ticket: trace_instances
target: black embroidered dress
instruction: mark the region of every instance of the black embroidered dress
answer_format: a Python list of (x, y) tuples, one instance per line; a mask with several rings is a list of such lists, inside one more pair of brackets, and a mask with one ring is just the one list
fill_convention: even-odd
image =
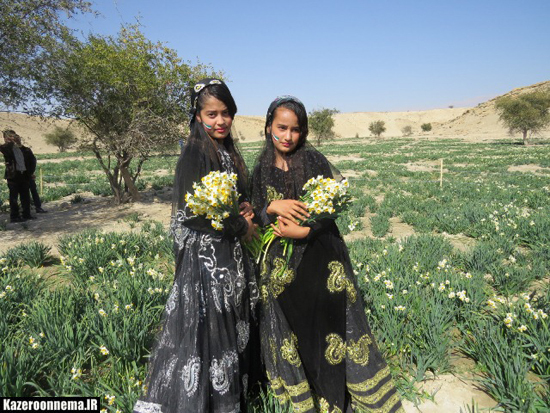
[[(280, 244), (276, 239), (265, 263), (261, 266), (259, 281), (261, 302), (260, 309), (260, 330), (263, 358), (270, 384), (280, 401), (291, 402), (295, 412), (348, 412), (352, 407), (379, 413), (402, 412), (400, 398), (393, 385), (389, 370), (374, 341), (365, 314), (365, 307), (355, 280), (346, 246), (333, 220), (325, 220), (311, 226), (310, 234), (303, 240), (296, 240), (292, 260), (285, 271), (281, 272), (285, 262)], [(290, 174), (274, 166), (268, 171), (257, 166), (254, 171), (252, 196), (257, 215), (265, 226), (277, 218), (266, 213), (267, 206), (272, 200), (288, 198), (289, 183), (294, 179)], [(310, 175), (304, 179), (318, 176), (333, 177), (330, 165), (324, 156), (311, 149), (303, 157)]]
[[(152, 354), (147, 381), (147, 394), (134, 405), (134, 412), (144, 413), (189, 412), (239, 412), (243, 410), (243, 400), (248, 386), (250, 316), (258, 297), (258, 291), (238, 237), (247, 231), (246, 221), (241, 217), (224, 220), (224, 231), (215, 231), (205, 217), (193, 217), (182, 198), (175, 209), (171, 229), (175, 237), (176, 249), (176, 265), (175, 280), (165, 308), (163, 327)], [(192, 184), (212, 170), (236, 172), (231, 158), (221, 145), (218, 150), (220, 165), (212, 165), (201, 150), (189, 145), (181, 156), (176, 173), (176, 183), (180, 198), (187, 192), (193, 193)]]

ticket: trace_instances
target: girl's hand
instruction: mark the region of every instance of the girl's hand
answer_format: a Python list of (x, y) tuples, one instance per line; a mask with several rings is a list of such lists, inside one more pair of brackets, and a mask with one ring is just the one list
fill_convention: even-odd
[(242, 202), (239, 206), (240, 211), (240, 215), (244, 216), (245, 217), (250, 216), (252, 219), (254, 216), (253, 209), (250, 203), (248, 202)]
[(267, 211), (268, 214), (276, 214), (280, 217), (286, 218), (296, 224), (298, 223), (297, 219), (304, 221), (310, 216), (304, 203), (300, 201), (288, 199), (283, 200), (275, 200), (271, 202), (268, 206)]
[(253, 214), (252, 213), (252, 217), (248, 216), (244, 216), (244, 217), (247, 222), (248, 226), (247, 232), (243, 237), (243, 241), (247, 242), (251, 241), (254, 237), (258, 237), (256, 230), (258, 226), (257, 224), (253, 223), (252, 218), (253, 218)]
[(310, 231), (310, 228), (301, 226), (289, 219), (279, 216), (278, 219), (278, 226), (271, 224), (271, 225), (274, 230), (275, 235), (282, 237), (290, 238), (295, 239), (301, 239), (306, 238)]

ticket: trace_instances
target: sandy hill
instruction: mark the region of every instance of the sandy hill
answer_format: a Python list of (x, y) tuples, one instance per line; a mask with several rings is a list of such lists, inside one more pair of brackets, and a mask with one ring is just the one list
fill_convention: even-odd
[[(472, 137), (482, 137), (505, 136), (507, 133), (507, 129), (499, 120), (498, 115), (495, 109), (495, 102), (497, 97), (468, 110), (459, 116), (446, 122), (434, 129), (434, 133), (440, 135), (469, 135)], [(550, 81), (546, 81), (529, 86), (517, 88), (501, 96), (510, 96), (514, 97), (522, 94), (545, 89), (550, 91)], [(548, 136), (550, 129), (541, 132), (541, 135)]]
[[(438, 109), (422, 111), (394, 112), (364, 112), (342, 113), (334, 115), (335, 125), (334, 129), (338, 136), (346, 138), (358, 135), (361, 137), (372, 135), (368, 129), (371, 122), (378, 120), (383, 120), (387, 129), (383, 136), (402, 136), (401, 129), (406, 126), (411, 126), (414, 133), (421, 133), (420, 125), (424, 123), (432, 123), (432, 126), (443, 124), (461, 115), (470, 108), (454, 108), (452, 109)], [(265, 119), (264, 117), (237, 116), (234, 125), (237, 134), (241, 139), (244, 135), (245, 142), (259, 140), (263, 131)]]
[[(507, 130), (499, 121), (494, 106), (496, 97), (473, 108), (452, 108), (421, 111), (393, 112), (367, 112), (341, 113), (335, 115), (335, 131), (339, 137), (346, 138), (358, 135), (362, 137), (371, 135), (368, 129), (371, 122), (381, 120), (385, 122), (386, 130), (382, 137), (402, 136), (402, 127), (411, 126), (413, 132), (413, 136), (454, 137), (470, 140), (502, 138), (506, 136)], [(39, 118), (15, 113), (0, 113), (0, 129), (14, 129), (22, 136), (26, 144), (32, 147), (34, 153), (48, 153), (57, 151), (54, 147), (47, 145), (44, 141), (44, 134), (51, 131), (56, 124), (63, 126), (69, 125), (69, 121), (65, 120), (56, 121), (48, 120), (44, 121)], [(251, 116), (237, 116), (234, 123), (235, 135), (245, 142), (252, 142), (262, 140), (265, 117)], [(532, 91), (546, 88), (550, 88), (550, 80), (532, 85), (515, 89), (505, 95), (513, 96)], [(433, 128), (431, 132), (426, 134), (422, 133), (419, 126), (424, 123), (431, 123)], [(550, 136), (550, 129), (541, 133), (542, 136)]]

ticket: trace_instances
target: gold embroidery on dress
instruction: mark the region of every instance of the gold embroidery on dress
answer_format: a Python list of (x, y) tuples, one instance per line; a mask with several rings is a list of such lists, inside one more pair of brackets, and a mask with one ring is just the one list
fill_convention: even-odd
[(290, 339), (284, 339), (281, 348), (281, 353), (282, 357), (286, 360), (292, 365), (299, 367), (301, 364), (301, 360), (298, 354), (297, 348), (298, 346), (298, 342), (297, 337), (292, 332)]
[[(388, 413), (394, 408), (396, 404), (400, 403), (399, 393), (395, 393), (386, 401), (382, 407), (378, 408), (374, 408), (366, 405), (357, 400), (356, 396), (352, 394), (352, 399), (360, 406), (367, 409), (369, 412), (376, 413)], [(404, 412), (401, 406), (395, 413), (400, 413)]]
[(350, 340), (347, 344), (347, 351), (350, 358), (357, 364), (364, 366), (368, 364), (369, 358), (369, 346), (372, 342), (370, 337), (366, 333), (356, 342)]
[(269, 341), (272, 359), (272, 361), (274, 365), (277, 364), (277, 348), (275, 340), (272, 338), (270, 338)]
[(344, 359), (346, 352), (346, 345), (338, 334), (332, 333), (327, 335), (326, 339), (328, 346), (325, 352), (325, 357), (328, 363), (335, 365), (339, 363)]
[[(347, 353), (350, 359), (357, 364), (364, 366), (368, 364), (369, 358), (369, 345), (372, 341), (369, 335), (365, 334), (356, 342), (352, 340), (345, 344), (343, 340), (338, 334), (332, 333), (325, 338), (328, 344), (325, 354), (325, 358), (329, 363), (334, 365), (341, 362)], [(363, 386), (366, 382), (354, 385), (348, 383), (348, 387), (352, 388), (354, 386)], [(357, 391), (363, 391), (363, 388), (358, 388)]]
[(277, 390), (284, 386), (284, 382), (283, 384), (283, 379), (279, 377), (273, 378), (270, 375), (268, 371), (267, 375), (270, 382), (271, 386), (273, 390)]
[(296, 397), (301, 395), (311, 390), (308, 381), (306, 380), (296, 385), (288, 385), (283, 379), (283, 386), (284, 384), (286, 390), (290, 395), (292, 397)]
[(280, 200), (284, 199), (284, 198), (283, 194), (279, 193), (273, 186), (267, 185), (267, 203), (269, 203), (275, 200)]
[(342, 291), (345, 289), (348, 296), (348, 300), (352, 303), (356, 301), (357, 296), (357, 292), (351, 280), (347, 278), (343, 264), (337, 261), (333, 261), (328, 264), (330, 274), (327, 281), (327, 287), (329, 291), (333, 293)]
[(268, 274), (268, 270), (267, 263), (264, 261), (263, 260), (260, 266), (260, 274), (261, 278), (263, 278)]
[(314, 398), (310, 397), (309, 398), (301, 402), (292, 402), (294, 411), (296, 413), (303, 413), (315, 408), (314, 404), (313, 399)]
[(266, 286), (264, 284), (261, 288), (261, 296), (263, 301), (266, 302), (267, 302), (269, 294), (268, 295), (268, 290)]
[(356, 392), (365, 392), (370, 390), (377, 386), (378, 384), (390, 374), (389, 366), (387, 366), (377, 372), (375, 376), (362, 382), (358, 383), (352, 383), (348, 382), (347, 385), (348, 389), (352, 390)]
[(288, 385), (282, 377), (272, 378), (268, 371), (267, 375), (270, 382), (270, 385), (274, 392), (276, 397), (282, 405), (283, 404), (292, 403), (294, 412), (306, 412), (314, 408), (313, 400), (311, 396), (302, 402), (294, 402), (292, 399), (300, 396), (310, 391), (309, 382), (305, 380), (295, 385)]
[(369, 405), (373, 405), (379, 402), (388, 392), (394, 388), (393, 383), (390, 379), (388, 382), (381, 386), (379, 390), (372, 394), (368, 395), (359, 395), (353, 392), (349, 392), (352, 396), (352, 397), (360, 401)]
[(330, 413), (329, 408), (330, 410), (330, 406), (327, 400), (323, 398), (319, 398), (319, 407), (320, 413)]
[(342, 413), (342, 410), (337, 406), (335, 406), (331, 409), (330, 405), (326, 399), (314, 395), (314, 400), (318, 406), (319, 412), (320, 413)]
[(280, 257), (276, 257), (273, 262), (273, 269), (271, 275), (271, 287), (273, 294), (275, 298), (283, 292), (285, 288), (285, 286), (292, 282), (294, 278), (294, 272), (292, 269), (286, 268), (286, 261)]

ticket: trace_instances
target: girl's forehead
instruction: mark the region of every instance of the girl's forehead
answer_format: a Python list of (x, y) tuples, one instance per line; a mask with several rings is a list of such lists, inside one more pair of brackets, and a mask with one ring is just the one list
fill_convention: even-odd
[(227, 108), (226, 104), (224, 102), (213, 96), (208, 96), (204, 101), (202, 109), (205, 110), (226, 110)]
[(294, 111), (285, 107), (279, 107), (275, 110), (274, 117), (274, 121), (282, 121), (298, 123), (298, 118)]

